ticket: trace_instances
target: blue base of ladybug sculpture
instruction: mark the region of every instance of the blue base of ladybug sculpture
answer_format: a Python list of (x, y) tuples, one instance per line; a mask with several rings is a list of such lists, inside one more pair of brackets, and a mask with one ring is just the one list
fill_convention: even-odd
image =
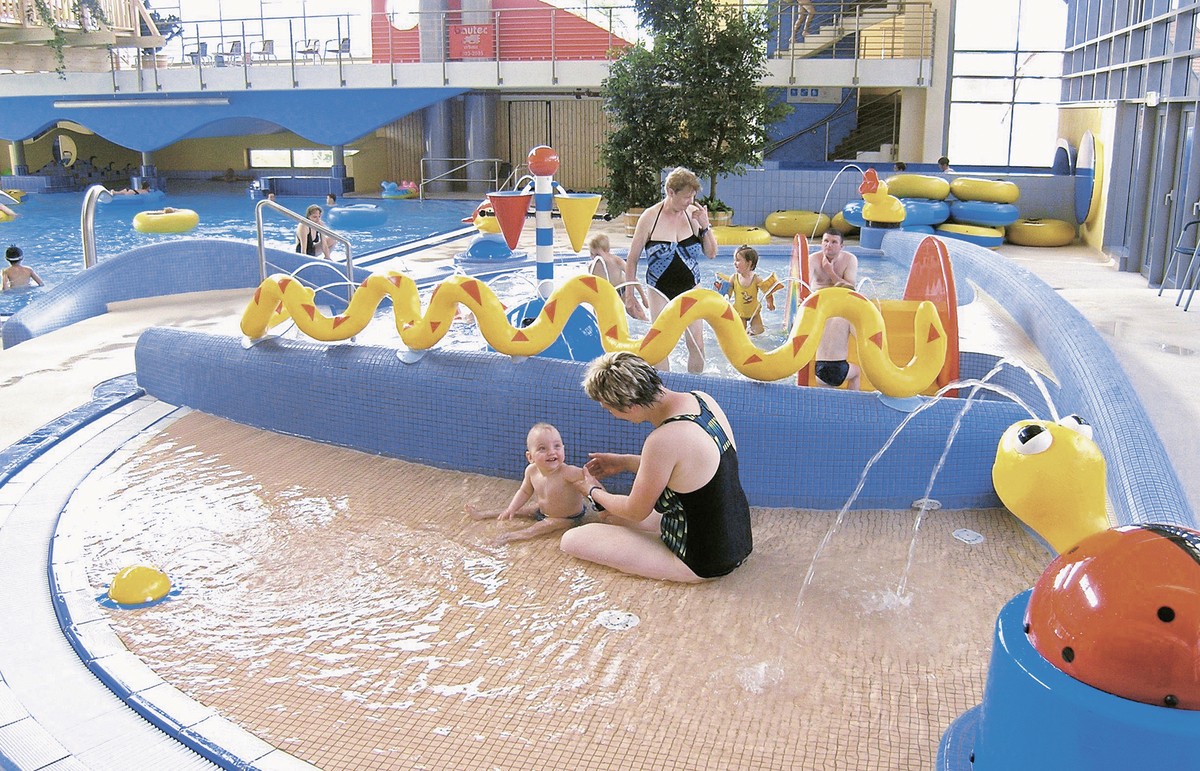
[(1008, 602), (999, 614), (983, 702), (957, 719), (943, 734), (935, 768), (950, 771), (993, 771), (997, 769), (1117, 769), (1178, 767), (1182, 758), (1195, 758), (1197, 738), (1200, 734), (1200, 712), (1167, 708), (1122, 698), (1084, 684), (1052, 665), (1034, 648), (1023, 627), (1031, 591), (1026, 591)]

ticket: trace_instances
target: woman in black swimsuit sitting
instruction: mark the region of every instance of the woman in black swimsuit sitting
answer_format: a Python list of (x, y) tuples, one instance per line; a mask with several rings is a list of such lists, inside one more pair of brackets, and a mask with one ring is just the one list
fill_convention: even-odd
[[(669, 173), (666, 179), (664, 200), (646, 209), (638, 220), (629, 250), (626, 266), (625, 282), (635, 282), (639, 258), (644, 251), (647, 257), (646, 282), (656, 290), (649, 293), (651, 319), (655, 319), (670, 300), (699, 284), (699, 256), (715, 259), (717, 251), (716, 238), (711, 229), (707, 209), (695, 204), (695, 195), (701, 190), (697, 176), (686, 168), (678, 167)], [(689, 325), (685, 339), (688, 350), (688, 372), (702, 372), (704, 367), (703, 322), (697, 321)], [(633, 293), (626, 293), (626, 307), (638, 302)], [(658, 366), (669, 370), (669, 362), (665, 361)]]
[[(737, 452), (729, 419), (711, 396), (698, 391), (685, 394), (665, 388), (656, 370), (632, 352), (607, 353), (592, 362), (583, 383), (586, 393), (617, 418), (634, 423), (649, 422), (653, 427), (639, 455), (591, 453), (576, 487), (610, 521), (586, 524), (565, 532), (559, 546), (570, 555), (645, 577), (682, 582), (696, 582), (730, 573), (750, 555), (752, 544), (749, 504), (739, 480)], [(598, 480), (622, 472), (636, 474), (628, 496), (608, 492)]]

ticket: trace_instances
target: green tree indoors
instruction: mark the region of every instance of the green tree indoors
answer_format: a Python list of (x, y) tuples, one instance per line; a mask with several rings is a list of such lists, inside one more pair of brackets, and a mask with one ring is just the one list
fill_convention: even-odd
[(601, 151), (610, 172), (608, 193), (610, 211), (653, 204), (661, 195), (659, 177), (661, 169), (684, 164), (709, 180), (708, 199), (715, 199), (718, 175), (744, 172), (747, 166), (761, 163), (762, 150), (770, 140), (769, 128), (791, 111), (777, 91), (760, 88), (757, 84), (766, 71), (766, 46), (770, 27), (764, 12), (714, 0), (639, 0), (637, 6), (641, 23), (654, 35), (651, 46), (630, 48), (613, 64), (601, 90), (614, 128)]

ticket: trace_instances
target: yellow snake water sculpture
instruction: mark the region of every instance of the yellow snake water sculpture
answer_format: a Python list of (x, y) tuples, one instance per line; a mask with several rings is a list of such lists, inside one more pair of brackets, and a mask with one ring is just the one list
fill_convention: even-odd
[(240, 328), (249, 339), (260, 339), (273, 327), (291, 317), (304, 334), (321, 341), (343, 341), (360, 333), (372, 319), (376, 308), (385, 296), (392, 300), (397, 330), (403, 343), (411, 349), (427, 349), (437, 344), (450, 328), (460, 304), (472, 312), (487, 343), (497, 351), (510, 356), (533, 356), (550, 346), (562, 332), (568, 318), (579, 305), (588, 304), (594, 309), (606, 351), (630, 351), (653, 363), (666, 358), (692, 321), (705, 320), (714, 331), (720, 347), (734, 368), (749, 378), (771, 382), (795, 373), (814, 357), (826, 319), (840, 315), (855, 325), (859, 361), (873, 384), (888, 396), (904, 397), (919, 394), (933, 382), (944, 363), (947, 345), (944, 329), (933, 303), (921, 302), (914, 318), (915, 352), (910, 362), (897, 366), (889, 356), (884, 319), (877, 306), (864, 296), (843, 287), (818, 290), (802, 306), (787, 340), (772, 351), (756, 348), (727, 300), (710, 289), (694, 288), (670, 301), (643, 338), (630, 338), (624, 306), (612, 284), (591, 275), (570, 277), (549, 297), (537, 319), (531, 325), (516, 329), (507, 322), (504, 305), (482, 280), (454, 275), (436, 287), (423, 314), (417, 284), (405, 274), (393, 272), (371, 276), (356, 290), (345, 312), (329, 318), (317, 309), (312, 288), (280, 274), (263, 280), (243, 315)]

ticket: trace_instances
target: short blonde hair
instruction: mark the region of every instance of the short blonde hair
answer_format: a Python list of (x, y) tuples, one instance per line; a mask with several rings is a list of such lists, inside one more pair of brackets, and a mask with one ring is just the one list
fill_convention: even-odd
[(545, 431), (551, 431), (557, 434), (559, 433), (555, 426), (546, 422), (537, 422), (528, 431), (526, 439), (526, 448), (529, 449), (534, 437), (539, 433)]
[(659, 399), (663, 391), (663, 385), (657, 370), (640, 357), (630, 352), (619, 351), (606, 353), (593, 360), (589, 366), (583, 382), (583, 387), (588, 397), (607, 407), (625, 410), (633, 406), (650, 406)]
[(610, 250), (610, 240), (604, 233), (599, 233), (594, 235), (588, 240), (587, 245), (590, 249), (595, 249), (607, 252)]
[(694, 192), (700, 192), (701, 186), (698, 177), (691, 171), (684, 167), (676, 167), (666, 176), (665, 186), (667, 190), (676, 193), (689, 189)]
[(309, 217), (315, 211), (319, 213), (323, 213), (322, 207), (316, 204), (312, 204), (307, 207), (305, 213), (305, 217)]

